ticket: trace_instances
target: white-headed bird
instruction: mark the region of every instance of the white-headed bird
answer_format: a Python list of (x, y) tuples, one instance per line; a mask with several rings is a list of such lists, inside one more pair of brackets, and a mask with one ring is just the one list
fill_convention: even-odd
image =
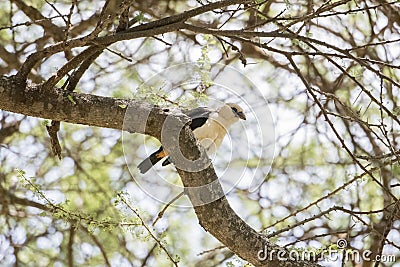
[[(204, 148), (209, 156), (214, 154), (221, 144), (231, 125), (238, 121), (239, 119), (246, 120), (246, 116), (244, 114), (242, 109), (239, 105), (232, 103), (227, 103), (215, 110), (204, 107), (199, 107), (183, 113), (191, 118), (190, 127), (197, 139)], [(138, 167), (141, 173), (145, 173), (153, 166), (162, 159), (169, 156), (162, 146), (139, 164)], [(162, 164), (163, 167), (171, 163), (168, 157)]]

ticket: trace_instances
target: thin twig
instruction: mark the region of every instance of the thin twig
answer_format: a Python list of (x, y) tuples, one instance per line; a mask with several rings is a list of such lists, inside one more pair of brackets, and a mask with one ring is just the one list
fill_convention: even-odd
[(168, 207), (181, 197), (183, 194), (184, 196), (184, 191), (183, 191), (176, 196), (169, 202), (168, 202), (165, 206), (158, 214), (156, 218), (152, 224), (152, 226), (156, 226), (155, 225), (159, 219), (161, 219)]

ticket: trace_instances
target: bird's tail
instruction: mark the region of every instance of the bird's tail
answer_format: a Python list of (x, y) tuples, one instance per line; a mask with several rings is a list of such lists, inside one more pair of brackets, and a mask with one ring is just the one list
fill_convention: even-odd
[(166, 156), (167, 156), (167, 153), (164, 151), (162, 145), (158, 150), (153, 153), (139, 164), (138, 167), (138, 168), (142, 174), (146, 173), (150, 168)]

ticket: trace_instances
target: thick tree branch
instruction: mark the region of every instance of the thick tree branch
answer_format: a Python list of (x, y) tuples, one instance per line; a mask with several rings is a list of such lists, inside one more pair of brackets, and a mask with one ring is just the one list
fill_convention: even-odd
[[(31, 85), (24, 87), (24, 83), (14, 76), (0, 78), (0, 108), (12, 112), (64, 122), (117, 129), (123, 129), (133, 132), (151, 135), (161, 140), (161, 130), (168, 115), (184, 124), (189, 121), (185, 115), (167, 110), (138, 101), (134, 101), (70, 92), (58, 89), (50, 90), (42, 90), (41, 86)], [(195, 207), (195, 211), (202, 227), (239, 256), (257, 266), (318, 266), (317, 264), (304, 261), (289, 260), (285, 261), (279, 260), (278, 255), (288, 257), (288, 250), (270, 243), (265, 236), (257, 232), (248, 225), (233, 211), (225, 197), (209, 203), (204, 200), (216, 195), (223, 196), (223, 191), (212, 165), (197, 172), (178, 170), (189, 197)], [(179, 137), (181, 151), (187, 159), (196, 159), (201, 155), (205, 155), (197, 145), (193, 134), (188, 127), (184, 127)], [(128, 111), (134, 110), (136, 114), (130, 114), (131, 120), (123, 124), (127, 105), (135, 107)], [(260, 251), (267, 251), (266, 260), (260, 259)], [(147, 118), (145, 127), (141, 126), (140, 120)], [(194, 188), (210, 184), (201, 190), (191, 190)], [(204, 160), (209, 161), (208, 157)], [(198, 205), (202, 203), (208, 204)]]

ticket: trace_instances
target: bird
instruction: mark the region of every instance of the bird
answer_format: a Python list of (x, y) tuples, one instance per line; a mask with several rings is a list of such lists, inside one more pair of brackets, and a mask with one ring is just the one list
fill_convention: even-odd
[[(246, 120), (246, 117), (241, 107), (234, 103), (226, 103), (215, 110), (205, 107), (200, 107), (184, 112), (183, 113), (191, 118), (190, 127), (200, 144), (204, 147), (206, 152), (209, 157), (215, 153), (220, 146), (231, 125), (241, 120)], [(141, 174), (145, 174), (149, 170), (157, 163), (164, 158), (166, 158), (162, 164), (162, 166), (169, 165), (171, 162), (167, 152), (166, 152), (161, 145), (160, 148), (145, 159), (137, 166)]]

